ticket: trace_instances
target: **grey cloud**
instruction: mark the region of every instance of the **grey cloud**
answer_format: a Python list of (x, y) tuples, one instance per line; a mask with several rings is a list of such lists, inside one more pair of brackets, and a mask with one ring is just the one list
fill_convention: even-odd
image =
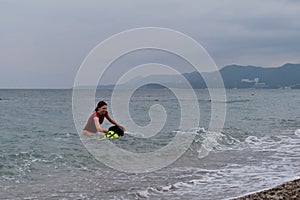
[[(102, 1), (90, 0), (86, 1), (58, 0), (37, 1), (33, 0), (22, 1), (12, 0), (1, 0), (0, 5), (0, 67), (6, 71), (0, 74), (0, 87), (10, 86), (11, 75), (22, 68), (22, 76), (17, 77), (19, 81), (17, 87), (28, 84), (28, 86), (37, 85), (70, 87), (77, 71), (85, 56), (99, 43), (113, 34), (132, 28), (147, 26), (157, 26), (175, 29), (188, 35), (196, 40), (207, 49), (219, 66), (235, 63), (240, 64), (276, 66), (285, 62), (299, 62), (299, 53), (300, 13), (300, 5), (298, 0), (247, 0), (243, 1), (235, 0), (220, 1), (216, 0), (192, 0), (182, 1), (178, 0), (152, 1), (127, 0), (123, 1)], [(51, 76), (43, 83), (39, 80), (27, 82), (32, 76), (32, 70), (38, 76)], [(56, 76), (60, 69), (65, 76)], [(147, 59), (140, 57), (139, 63)]]

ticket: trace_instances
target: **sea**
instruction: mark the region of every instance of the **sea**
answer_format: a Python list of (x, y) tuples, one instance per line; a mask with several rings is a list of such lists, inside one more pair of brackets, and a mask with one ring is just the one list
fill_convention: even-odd
[[(6, 89), (0, 90), (0, 199), (174, 199), (193, 199), (208, 200), (229, 199), (257, 191), (263, 190), (300, 177), (300, 90), (276, 89), (236, 89), (226, 90), (226, 101), (215, 102), (226, 107), (226, 113), (224, 126), (218, 133), (210, 152), (205, 156), (200, 156), (205, 140), (211, 135), (209, 128), (213, 101), (210, 97), (208, 90), (204, 89), (194, 90), (200, 110), (200, 116), (199, 126), (184, 130), (179, 129), (181, 117), (180, 102), (172, 92), (166, 88), (156, 89), (147, 89), (136, 90), (130, 99), (129, 110), (132, 120), (139, 126), (143, 127), (150, 123), (151, 119), (149, 112), (152, 105), (160, 105), (167, 117), (165, 123), (156, 135), (146, 138), (136, 137), (136, 130), (127, 129), (124, 136), (110, 141), (102, 141), (94, 140), (94, 144), (100, 146), (108, 142), (123, 149), (137, 153), (152, 151), (162, 148), (173, 140), (176, 134), (188, 134), (193, 133), (194, 138), (185, 153), (171, 164), (150, 172), (131, 172), (119, 170), (107, 165), (91, 153), (82, 140), (81, 131), (77, 131), (73, 117), (72, 100), (72, 89)], [(96, 91), (94, 102), (105, 100), (108, 104), (108, 111), (113, 118), (110, 101), (112, 90), (106, 89)], [(107, 128), (111, 125), (105, 120), (103, 127)], [(88, 113), (82, 114), (87, 116), (91, 114), (94, 108)], [(115, 119), (119, 121), (125, 121), (130, 119)]]

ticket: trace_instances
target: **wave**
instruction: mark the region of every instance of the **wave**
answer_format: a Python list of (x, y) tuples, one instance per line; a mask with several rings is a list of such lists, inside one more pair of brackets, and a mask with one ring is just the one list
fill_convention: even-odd
[(235, 144), (240, 143), (240, 140), (229, 135), (229, 134), (222, 132), (218, 132), (210, 131), (206, 129), (203, 127), (195, 129), (191, 130), (195, 135), (195, 137), (190, 147), (190, 151), (195, 152), (198, 154), (198, 158), (202, 158), (208, 155), (210, 151), (218, 150), (224, 146), (231, 146)]
[[(183, 195), (184, 192), (187, 192), (193, 190), (193, 188), (197, 185), (205, 184), (211, 181), (211, 178), (207, 175), (203, 175), (203, 177), (201, 178), (193, 179), (185, 181), (180, 181), (176, 182), (173, 184), (162, 185), (156, 186), (149, 186), (145, 189), (141, 190), (137, 190), (134, 195), (138, 198), (146, 198), (155, 197), (168, 196), (168, 194), (177, 193), (179, 194), (174, 196), (178, 196)], [(208, 170), (203, 170), (206, 171)]]
[(202, 127), (202, 128), (197, 129), (196, 133), (196, 137), (194, 141), (196, 143), (200, 143), (204, 141), (210, 137), (210, 139), (214, 138), (216, 143), (220, 144), (221, 145), (230, 145), (241, 142), (237, 139), (224, 132), (217, 132), (209, 131)]
[(5, 179), (13, 179), (19, 176), (25, 176), (37, 168), (36, 165), (45, 164), (56, 164), (59, 162), (63, 162), (63, 159), (61, 155), (51, 154), (46, 157), (43, 155), (36, 152), (32, 150), (28, 151), (24, 151), (16, 153), (2, 154), (0, 157), (0, 164), (1, 162), (0, 171), (0, 177), (4, 178)]
[[(228, 137), (222, 133), (216, 148), (212, 150), (213, 153), (210, 158), (203, 160), (193, 167), (188, 166), (184, 167), (172, 167), (172, 174), (176, 174), (176, 178), (172, 177), (171, 183), (162, 183), (158, 185), (148, 185), (147, 187), (135, 191), (136, 198), (149, 198), (178, 199), (183, 196), (187, 199), (199, 198), (204, 199), (222, 199), (240, 195), (242, 193), (253, 192), (263, 188), (267, 188), (293, 178), (300, 173), (298, 165), (299, 161), (300, 145), (300, 129), (296, 129), (291, 135), (266, 136), (262, 137), (254, 136), (248, 136), (244, 139), (240, 140), (230, 137), (235, 142), (227, 141)], [(197, 129), (204, 139), (209, 132), (203, 128)], [(199, 141), (194, 142), (199, 146)], [(206, 163), (213, 160), (210, 164)], [(212, 169), (210, 166), (214, 166)]]
[(300, 133), (300, 129), (296, 129), (293, 133), (287, 134), (285, 133), (281, 135), (274, 135), (259, 137), (260, 136), (251, 135), (245, 136), (249, 133), (244, 133), (240, 132), (238, 137), (234, 137), (227, 132), (223, 130), (222, 132), (213, 132), (209, 131), (202, 127), (203, 128), (197, 128), (195, 132), (196, 136), (192, 144), (190, 149), (197, 152), (199, 158), (202, 158), (201, 153), (204, 153), (203, 150), (206, 149), (210, 152), (211, 151), (216, 152), (232, 150), (242, 150), (249, 149), (268, 150), (272, 151), (275, 147), (278, 148), (282, 147), (283, 148), (288, 149), (290, 145), (292, 145), (300, 143), (299, 139)]
[(294, 134), (298, 136), (300, 136), (300, 129), (295, 130), (295, 133)]
[[(193, 128), (189, 130), (185, 131), (181, 130), (174, 131), (156, 136), (156, 138), (148, 138), (144, 139), (135, 137), (140, 137), (140, 134), (136, 132), (126, 132), (126, 136), (127, 135), (131, 137), (120, 138), (125, 142), (119, 145), (128, 145), (123, 148), (128, 148), (132, 146), (141, 144), (143, 147), (147, 145), (153, 145), (159, 142), (159, 146), (151, 146), (152, 150), (156, 148), (165, 145), (177, 134), (194, 137), (189, 149), (193, 153), (198, 154), (198, 157), (201, 158), (205, 155), (206, 156), (211, 151), (216, 152), (232, 150), (243, 150), (247, 148), (272, 148), (277, 145), (281, 145), (289, 141), (289, 138), (294, 137), (300, 136), (300, 129), (295, 130), (292, 134), (288, 135), (285, 133), (282, 135), (273, 135), (261, 137), (254, 135), (249, 135), (251, 133), (236, 129), (224, 129), (220, 132), (216, 132), (210, 131), (203, 127), (198, 128)], [(149, 148), (145, 148), (145, 152), (149, 150)]]

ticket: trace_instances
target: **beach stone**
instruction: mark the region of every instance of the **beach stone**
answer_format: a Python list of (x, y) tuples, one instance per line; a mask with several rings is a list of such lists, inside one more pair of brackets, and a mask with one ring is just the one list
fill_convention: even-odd
[(282, 184), (271, 189), (266, 190), (251, 194), (245, 196), (232, 199), (233, 200), (300, 200), (300, 179), (295, 179), (297, 180), (290, 181), (286, 183)]

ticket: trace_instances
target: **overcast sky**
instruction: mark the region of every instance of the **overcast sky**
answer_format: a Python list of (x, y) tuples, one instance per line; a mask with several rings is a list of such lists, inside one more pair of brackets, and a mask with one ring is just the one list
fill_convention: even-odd
[[(296, 0), (153, 0), (149, 1), (135, 0), (109, 0), (105, 1), (97, 0), (0, 0), (0, 88), (71, 88), (78, 70), (84, 59), (95, 46), (112, 35), (129, 29), (141, 27), (162, 27), (177, 30), (193, 38), (204, 47), (211, 56), (219, 68), (229, 64), (250, 65), (269, 67), (276, 67), (288, 62), (300, 64), (300, 1)], [(148, 61), (142, 56), (148, 56), (145, 52), (138, 56), (141, 64)], [(160, 60), (161, 55), (156, 52), (150, 54)], [(124, 62), (130, 63), (129, 60), (124, 59)]]

